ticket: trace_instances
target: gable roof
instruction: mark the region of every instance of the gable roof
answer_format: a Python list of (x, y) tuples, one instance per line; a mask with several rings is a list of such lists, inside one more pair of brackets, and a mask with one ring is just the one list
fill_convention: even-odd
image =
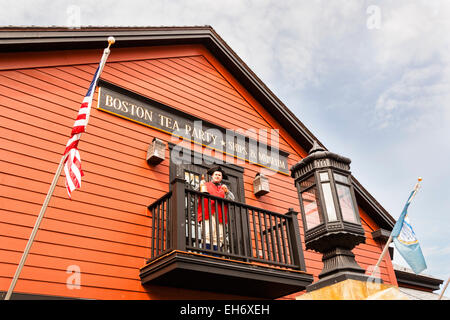
[[(309, 151), (316, 140), (323, 148), (327, 149), (312, 133), (276, 96), (254, 73), (210, 26), (178, 27), (85, 27), (78, 29), (71, 29), (63, 27), (0, 27), (0, 52), (15, 52), (84, 49), (103, 49), (105, 45), (105, 39), (109, 36), (113, 36), (117, 39), (114, 47), (122, 48), (129, 47), (192, 44), (203, 44), (218, 60), (279, 123), (297, 142), (305, 151)], [(358, 181), (354, 176), (352, 176), (358, 204), (381, 228), (392, 230), (395, 220)]]

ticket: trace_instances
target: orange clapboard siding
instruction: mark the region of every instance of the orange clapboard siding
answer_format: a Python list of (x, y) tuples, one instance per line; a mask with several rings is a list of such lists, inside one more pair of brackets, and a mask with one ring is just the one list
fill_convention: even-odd
[[(254, 115), (245, 112), (251, 110), (250, 106), (230, 88), (224, 88), (220, 91), (216, 86), (212, 85), (208, 82), (192, 77), (188, 78), (186, 71), (182, 72), (179, 68), (174, 67), (173, 59), (167, 59), (162, 62), (157, 60), (141, 61), (116, 64), (109, 65), (126, 73), (129, 69), (138, 70), (143, 68), (147, 71), (145, 75), (138, 73), (137, 75), (149, 80), (155, 79), (154, 83), (162, 86), (167, 85), (176, 88), (174, 92), (186, 92), (192, 97), (196, 97), (212, 104), (231, 106), (237, 112), (256, 121), (263, 123), (263, 120)], [(226, 89), (232, 92), (225, 92)]]
[[(378, 241), (373, 240), (371, 233), (379, 228), (371, 218), (359, 207), (359, 212), (361, 219), (363, 223), (362, 224), (366, 232), (366, 243), (373, 244), (372, 251), (376, 252), (377, 256), (375, 260), (371, 265), (375, 265), (381, 253), (384, 248), (384, 243), (382, 244)], [(397, 286), (397, 282), (392, 262), (388, 253), (384, 257), (380, 264), (380, 269), (384, 266), (387, 274), (386, 278), (387, 278), (386, 282)]]
[(43, 75), (37, 75), (45, 79), (38, 78), (31, 76), (27, 75), (26, 72), (10, 71), (6, 71), (2, 73), (2, 81), (6, 85), (10, 84), (14, 82), (18, 88), (36, 88), (32, 91), (39, 92), (36, 90), (43, 90), (40, 92), (46, 92), (52, 96), (59, 96), (60, 98), (75, 101), (79, 99), (79, 95), (66, 88), (65, 84), (54, 79), (48, 80), (50, 78)]
[[(46, 242), (38, 238), (37, 238), (33, 244), (30, 254), (63, 258), (68, 259), (72, 259), (75, 261), (86, 261), (99, 264), (99, 268), (103, 264), (111, 265), (130, 268), (136, 268), (136, 266), (140, 266), (146, 261), (141, 257), (119, 254), (112, 252), (81, 247), (75, 244), (71, 245), (56, 244), (52, 242)], [(1, 235), (0, 240), (5, 241), (5, 244), (0, 245), (0, 248), (19, 252), (23, 252), (25, 246), (28, 238), (9, 237)], [(12, 278), (13, 274), (9, 274), (10, 278)], [(20, 258), (15, 261), (18, 263)]]
[[(6, 70), (25, 69), (43, 67), (56, 67), (70, 65), (90, 64), (91, 63), (98, 64), (102, 54), (102, 50), (77, 50), (75, 51), (64, 50), (60, 51), (35, 52), (31, 55), (27, 53), (23, 54), (17, 53), (0, 53), (0, 70)], [(133, 48), (114, 48), (113, 54), (108, 59), (108, 63), (115, 61), (142, 60), (146, 59), (182, 57), (189, 56), (194, 56), (202, 54), (205, 50), (203, 46), (199, 45), (172, 45), (170, 46), (159, 46), (143, 49), (139, 47)]]
[(191, 74), (181, 66), (176, 64), (176, 59), (166, 59), (162, 60), (156, 60), (136, 61), (135, 64), (146, 69), (153, 69), (158, 73), (163, 75), (178, 82), (187, 84), (194, 89), (204, 93), (204, 94), (221, 100), (228, 101), (233, 104), (247, 108), (243, 99), (229, 86), (204, 81), (201, 75), (202, 73)]
[[(103, 162), (105, 170), (109, 168), (126, 172), (142, 177), (146, 177), (149, 179), (155, 179), (159, 181), (163, 180), (166, 175), (150, 170), (150, 169), (133, 165), (124, 165), (122, 160), (128, 158), (122, 154), (113, 152), (109, 150), (104, 150), (103, 156), (100, 154), (94, 154), (93, 152), (98, 152), (95, 147), (91, 147), (86, 141), (84, 149), (80, 146), (79, 150), (85, 151), (81, 159), (86, 163), (101, 163)], [(45, 149), (40, 149), (32, 145), (22, 145), (17, 140), (17, 136), (27, 136), (16, 133), (11, 136), (11, 140), (1, 138), (3, 149), (9, 150), (13, 151), (20, 147), (23, 154), (38, 158), (42, 154), (44, 159), (55, 159), (55, 156), (63, 156), (57, 152), (48, 151)], [(83, 169), (88, 169), (87, 165), (83, 163)], [(33, 137), (29, 137), (27, 141), (32, 141)], [(145, 159), (138, 162), (145, 164)], [(86, 152), (90, 149), (92, 153)], [(145, 158), (145, 153), (141, 156)], [(34, 140), (39, 141), (39, 138)], [(98, 161), (100, 157), (102, 160)]]
[[(170, 288), (158, 286), (147, 286), (147, 292), (139, 292), (128, 290), (107, 289), (100, 287), (93, 287), (81, 286), (81, 290), (69, 290), (65, 284), (49, 282), (44, 282), (29, 280), (24, 280), (16, 285), (17, 291), (39, 294), (42, 294), (42, 287), (45, 286), (47, 295), (62, 296), (87, 299), (98, 299), (98, 297), (109, 300), (136, 300), (155, 299), (159, 300), (168, 299), (177, 299), (181, 296), (204, 300), (215, 299), (224, 299), (228, 300), (237, 299), (243, 300), (250, 297), (216, 293), (212, 292), (181, 289), (173, 290)], [(9, 281), (0, 277), (0, 286), (5, 287), (9, 285)]]
[[(166, 142), (179, 143), (167, 134), (95, 109), (97, 102), (97, 89), (87, 130), (82, 136), (79, 147), (84, 175), (81, 189), (73, 193), (73, 201), (67, 198), (63, 177), (59, 181), (21, 279), (15, 289), (19, 292), (43, 294), (43, 285), (47, 294), (71, 297), (125, 299), (144, 299), (175, 296), (174, 290), (162, 287), (157, 292), (140, 284), (139, 271), (150, 254), (151, 221), (147, 206), (169, 191), (169, 150), (165, 160), (157, 166), (149, 167), (145, 160), (148, 144), (156, 137)], [(98, 51), (81, 50), (69, 53), (64, 59), (58, 59), (57, 53), (35, 55), (35, 60), (19, 55), (16, 61), (0, 63), (0, 94), (0, 186), (1, 190), (0, 245), (0, 291), (8, 286), (60, 159), (82, 100), (98, 62)], [(289, 153), (288, 162), (290, 167), (308, 154), (289, 135), (204, 47), (195, 45), (114, 50), (100, 78), (129, 90), (226, 128), (260, 130), (280, 129), (279, 147)], [(297, 193), (292, 177), (276, 173), (270, 175), (270, 193), (257, 199), (253, 194), (253, 178), (262, 168), (248, 163), (239, 163), (244, 169), (244, 188), (247, 204), (284, 214), (290, 208), (300, 211)], [(356, 260), (365, 268), (375, 263), (382, 248), (371, 237), (370, 233), (376, 225), (369, 219), (363, 219), (363, 226), (366, 232), (367, 242), (355, 248)], [(70, 290), (66, 285), (68, 265), (78, 265), (82, 273), (82, 289)], [(307, 271), (313, 273), (316, 279), (322, 268), (321, 254), (304, 251)], [(383, 280), (392, 282), (389, 267), (384, 260), (380, 269)], [(195, 290), (175, 290), (199, 297), (206, 295)], [(304, 241), (302, 222), (299, 214), (300, 235)], [(227, 295), (208, 293), (218, 297)]]
[[(113, 241), (103, 240), (102, 238), (97, 238), (80, 236), (75, 234), (71, 234), (72, 230), (66, 226), (61, 226), (60, 231), (55, 232), (45, 227), (46, 221), (42, 221), (42, 226), (37, 237), (38, 241), (49, 242), (49, 243), (54, 242), (63, 245), (70, 246), (76, 244), (76, 246), (98, 251), (102, 251), (129, 256), (140, 257), (144, 258), (149, 254), (146, 248), (137, 244), (130, 244)], [(9, 236), (20, 237), (26, 239), (30, 234), (32, 226), (28, 227), (4, 223), (0, 223), (0, 230), (2, 235)], [(100, 237), (102, 236), (100, 230), (98, 233)]]
[[(27, 260), (27, 265), (30, 266), (39, 268), (57, 269), (66, 271), (68, 267), (74, 265), (79, 267), (84, 273), (93, 274), (98, 274), (106, 276), (118, 277), (127, 279), (134, 280), (136, 276), (136, 268), (119, 266), (108, 264), (100, 264), (93, 262), (82, 260), (74, 260), (62, 257), (55, 257), (47, 255), (43, 255), (32, 253)], [(9, 251), (0, 249), (0, 260), (4, 263), (15, 264), (21, 257), (21, 251)]]
[[(60, 219), (46, 216), (46, 218), (42, 224), (42, 228), (51, 231), (58, 232), (61, 230), (70, 230), (71, 234), (88, 238), (99, 238), (108, 241), (128, 244), (129, 242), (139, 246), (146, 246), (148, 243), (148, 237), (145, 233), (141, 235), (133, 234), (129, 232), (123, 232), (128, 229), (120, 230), (113, 230), (105, 228), (101, 225), (94, 226), (90, 226), (84, 223), (76, 222), (63, 221)], [(0, 217), (0, 222), (7, 224), (16, 224), (19, 220), (21, 225), (31, 227), (33, 226), (36, 219), (36, 216), (27, 215), (20, 213), (5, 210), (5, 214)]]
[[(124, 233), (130, 234), (137, 237), (146, 237), (150, 232), (151, 225), (148, 224), (146, 219), (142, 219), (142, 224), (126, 222), (96, 215), (95, 212), (90, 214), (60, 209), (52, 206), (48, 211), (45, 216), (46, 219), (50, 219), (78, 224), (82, 226), (92, 227)], [(25, 215), (28, 215), (27, 219), (36, 219), (38, 213), (41, 205), (31, 203), (24, 201), (15, 200), (11, 198), (4, 202), (6, 206), (2, 209), (6, 212), (17, 213), (23, 214), (22, 218), (23, 220)], [(9, 221), (10, 218), (4, 221)]]
[[(83, 160), (83, 169), (85, 173), (84, 182), (91, 182), (98, 185), (102, 185), (110, 188), (111, 192), (126, 190), (126, 192), (131, 198), (134, 196), (141, 197), (146, 197), (147, 194), (158, 198), (167, 192), (167, 185), (163, 185), (156, 181), (135, 175), (131, 175), (125, 172), (120, 171), (115, 168), (109, 168), (92, 163)], [(49, 161), (31, 157), (29, 154), (25, 154), (3, 149), (2, 152), (5, 156), (6, 161), (2, 171), (14, 173), (18, 171), (23, 173), (30, 172), (29, 178), (37, 170), (46, 172), (50, 174), (46, 180), (50, 183), (58, 165), (58, 161)], [(26, 168), (25, 165), (17, 165), (17, 163), (26, 163), (26, 161), (32, 161)], [(138, 186), (142, 192), (137, 194), (132, 191)], [(17, 146), (11, 142), (10, 146)], [(135, 183), (129, 182), (133, 179)]]
[[(204, 56), (200, 55), (197, 56), (195, 56), (183, 57), (176, 60), (178, 61), (182, 61), (186, 62), (190, 65), (192, 65), (202, 69), (202, 71), (212, 74), (221, 79), (225, 78), (223, 76), (219, 76), (219, 74), (216, 68), (215, 68), (206, 60)], [(230, 87), (232, 87), (231, 84)], [(238, 93), (233, 93), (236, 94)]]
[[(108, 186), (108, 177), (98, 175), (93, 172), (86, 175), (86, 177), (83, 181), (83, 186), (88, 185), (89, 190), (84, 190), (91, 192), (104, 192), (101, 187), (105, 186), (109, 196), (120, 200), (138, 204), (146, 204), (148, 201), (148, 197), (131, 192), (126, 192), (122, 190), (120, 185), (116, 185)], [(50, 171), (46, 172), (27, 167), (22, 166), (12, 163), (0, 161), (0, 165), (7, 169), (7, 174), (18, 177), (19, 175), (31, 180), (51, 181), (55, 173)], [(132, 189), (135, 186), (132, 184), (126, 184)], [(151, 189), (146, 192), (150, 193), (154, 190)], [(98, 184), (97, 181), (101, 181), (102, 185)], [(57, 164), (53, 165), (56, 169)], [(115, 182), (113, 179), (111, 182)], [(127, 188), (121, 187), (125, 189)]]
[[(131, 213), (140, 211), (145, 204), (136, 204), (128, 201), (125, 203), (121, 200), (117, 200), (109, 196), (108, 195), (108, 188), (95, 188), (88, 184), (86, 187), (77, 199), (81, 201), (85, 199), (87, 203), (91, 197), (95, 198), (96, 204), (106, 207), (118, 209), (118, 210), (123, 209)], [(47, 183), (10, 175), (6, 175), (3, 180), (3, 185), (14, 187), (35, 192), (37, 194), (47, 189), (46, 186)], [(55, 191), (55, 196), (60, 196), (64, 197), (65, 188), (62, 186)], [(91, 188), (94, 192), (88, 195), (87, 194)]]
[[(80, 279), (83, 287), (100, 287), (119, 290), (144, 291), (138, 279), (130, 279), (122, 277), (115, 277), (89, 273), (90, 272), (82, 272)], [(55, 269), (46, 267), (36, 267), (28, 265), (23, 268), (21, 275), (23, 279), (56, 283), (66, 285), (68, 279), (70, 275), (66, 271), (68, 266), (65, 268), (60, 269), (60, 268)], [(14, 271), (14, 265), (7, 265), (6, 270), (8, 272)]]
[[(88, 287), (82, 285), (80, 289), (76, 290), (74, 289), (70, 290), (65, 283), (59, 283), (37, 280), (20, 279), (15, 288), (15, 292), (24, 292), (32, 294), (42, 294), (43, 288), (45, 288), (45, 294), (51, 296), (62, 296), (71, 298), (94, 299), (100, 299), (98, 298), (109, 300), (120, 300), (127, 299), (134, 300), (149, 299), (149, 294), (145, 292), (135, 292), (128, 290), (123, 290), (111, 289), (100, 287)], [(0, 287), (8, 287), (10, 283), (10, 279), (2, 278), (0, 276)], [(70, 275), (66, 274), (67, 278)]]
[[(96, 204), (91, 200), (88, 202), (82, 201), (89, 196), (81, 195), (75, 199), (78, 201), (75, 207), (69, 199), (68, 201), (65, 187), (61, 186), (56, 187), (55, 194), (50, 205), (53, 207), (64, 210), (71, 210), (87, 214), (95, 213), (96, 216), (132, 223), (136, 221), (140, 224), (144, 223), (147, 214), (147, 209), (144, 207), (135, 212), (125, 211), (128, 207), (121, 208), (123, 210), (103, 206)], [(45, 196), (45, 192), (39, 193), (5, 185), (1, 185), (1, 194), (3, 198), (30, 202), (42, 206)], [(5, 200), (6, 203), (9, 200)]]
[[(48, 121), (43, 118), (35, 118), (19, 109), (17, 110), (2, 107), (0, 101), (0, 106), (3, 116), (5, 116), (2, 126), (7, 126), (8, 122), (12, 124), (8, 127), (13, 129), (11, 130), (20, 131), (40, 138), (45, 131), (49, 131), (44, 129)], [(135, 148), (130, 148), (126, 141), (120, 144), (110, 140), (114, 137), (114, 134), (109, 134), (102, 137), (95, 133), (105, 133), (105, 131), (101, 131), (97, 129), (95, 120), (93, 120), (94, 124), (88, 128), (90, 135), (85, 139), (88, 146), (92, 144), (94, 145), (96, 150), (109, 143), (108, 150), (116, 151), (125, 156), (129, 155), (133, 157), (138, 158), (136, 154)], [(63, 141), (68, 139), (65, 135), (50, 131), (50, 132), (52, 139), (48, 141), (44, 141), (48, 147), (50, 144), (55, 152), (65, 148), (54, 144), (52, 145), (52, 142)], [(21, 123), (10, 119), (20, 115), (25, 119)], [(36, 109), (36, 115), (46, 116), (47, 111)], [(145, 146), (149, 144), (141, 143), (141, 152), (145, 152)], [(157, 172), (164, 168), (169, 168), (162, 166), (151, 170)], [(132, 139), (131, 141), (137, 141), (137, 139)], [(141, 156), (139, 159), (143, 161)]]

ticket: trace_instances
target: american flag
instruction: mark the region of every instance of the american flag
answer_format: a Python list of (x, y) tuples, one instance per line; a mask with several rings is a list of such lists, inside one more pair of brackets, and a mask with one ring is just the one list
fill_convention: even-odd
[(67, 155), (64, 165), (64, 170), (66, 178), (65, 180), (65, 184), (69, 198), (71, 198), (71, 193), (76, 189), (81, 187), (81, 178), (84, 174), (81, 168), (81, 161), (80, 154), (78, 150), (78, 143), (82, 133), (86, 131), (86, 127), (89, 119), (94, 93), (98, 80), (110, 52), (109, 47), (105, 49), (99, 65), (95, 73), (86, 95), (83, 100), (73, 127), (70, 138), (67, 143), (64, 153), (64, 157)]
[(87, 93), (83, 100), (73, 127), (71, 132), (71, 136), (69, 140), (66, 145), (66, 148), (64, 152), (64, 155), (68, 153), (72, 149), (76, 149), (81, 136), (81, 133), (85, 132), (86, 127), (88, 122), (94, 93), (99, 74), (98, 73), (100, 66), (99, 66), (96, 71), (93, 79), (90, 85)]

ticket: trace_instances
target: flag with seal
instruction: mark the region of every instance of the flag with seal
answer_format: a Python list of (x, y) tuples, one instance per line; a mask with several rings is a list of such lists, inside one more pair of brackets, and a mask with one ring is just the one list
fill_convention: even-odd
[(398, 220), (395, 225), (391, 234), (394, 244), (396, 248), (415, 273), (417, 274), (421, 272), (427, 268), (423, 254), (418, 240), (414, 232), (408, 217), (407, 212), (410, 203), (418, 188), (418, 183), (413, 191), (410, 195), (406, 204)]

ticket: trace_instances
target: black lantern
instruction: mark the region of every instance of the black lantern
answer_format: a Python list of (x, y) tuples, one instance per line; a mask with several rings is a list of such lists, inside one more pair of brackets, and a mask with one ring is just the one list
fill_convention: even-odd
[(357, 264), (351, 251), (355, 246), (365, 241), (364, 230), (361, 225), (358, 209), (351, 180), (350, 165), (351, 159), (327, 151), (315, 142), (307, 157), (303, 159), (291, 168), (291, 175), (294, 179), (298, 191), (304, 229), (306, 249), (311, 249), (323, 254), (322, 260), (324, 264), (323, 270), (319, 275), (319, 281), (306, 289), (311, 291), (327, 285), (348, 279), (354, 279), (361, 280), (366, 279), (363, 269)]

